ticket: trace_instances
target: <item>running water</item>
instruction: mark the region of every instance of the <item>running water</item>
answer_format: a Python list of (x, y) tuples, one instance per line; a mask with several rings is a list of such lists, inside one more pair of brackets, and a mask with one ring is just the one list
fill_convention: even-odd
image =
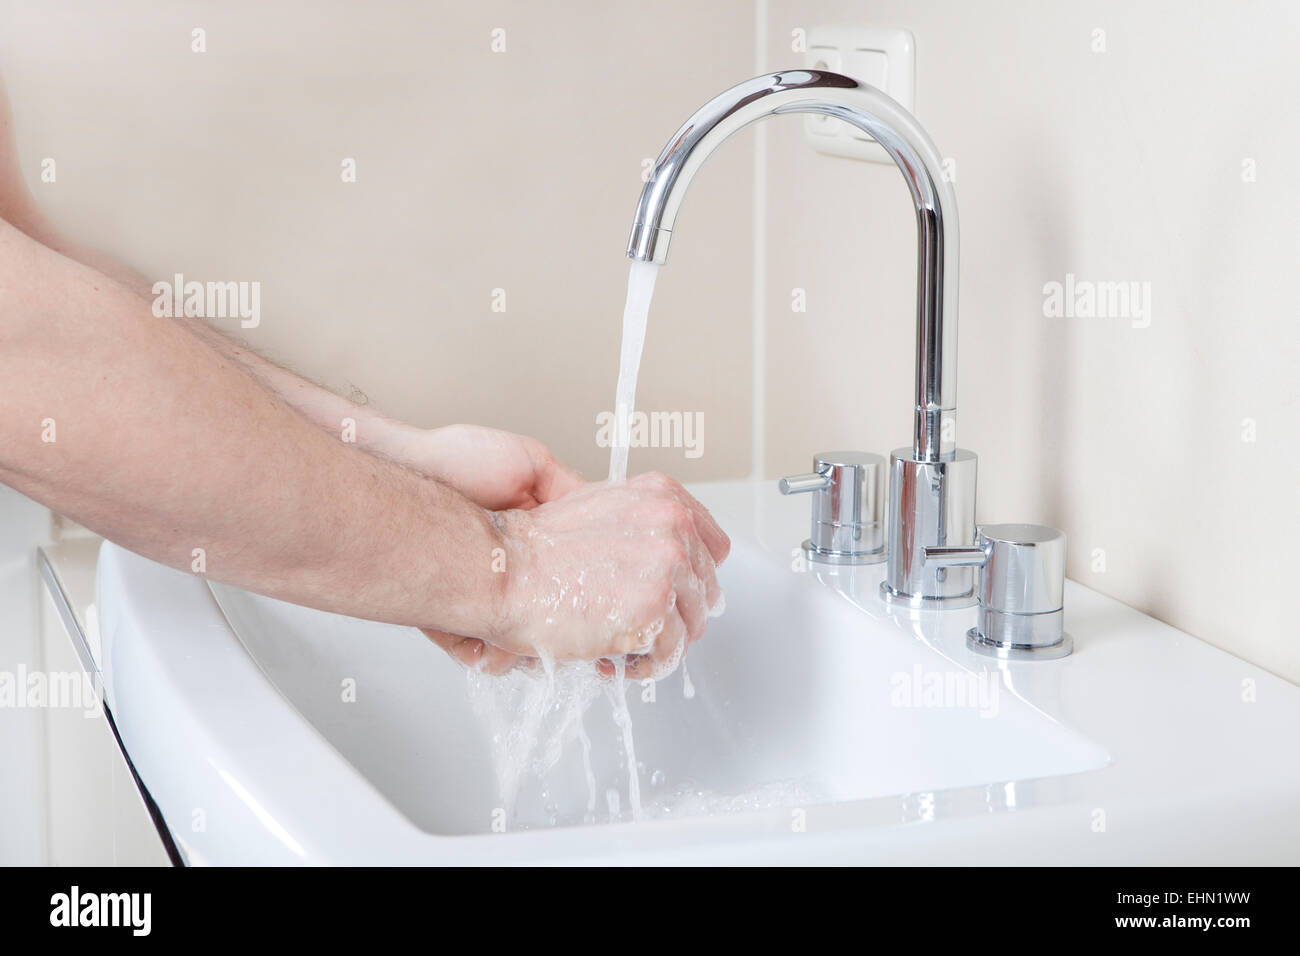
[[(615, 483), (626, 480), (636, 388), (646, 335), (649, 311), (659, 267), (656, 263), (633, 261), (630, 267), (623, 321), (619, 374), (615, 399), (615, 433), (611, 448), (608, 480)], [(607, 689), (615, 722), (621, 728), (624, 753), (628, 774), (628, 803), (634, 819), (641, 819), (640, 784), (631, 717), (626, 700), (626, 660), (615, 660), (613, 685)]]
[[(553, 826), (563, 821), (552, 785), (563, 786), (561, 771), (580, 772), (585, 786), (585, 811), (580, 818), (587, 823), (597, 822), (598, 773), (606, 779), (617, 769), (607, 758), (598, 769), (593, 758), (593, 742), (584, 718), (594, 700), (604, 695), (610, 704), (615, 744), (622, 752), (621, 763), (627, 774), (627, 809), (632, 819), (701, 813), (730, 812), (809, 802), (811, 795), (798, 781), (781, 782), (739, 795), (718, 795), (684, 780), (669, 792), (663, 769), (650, 774), (651, 806), (643, 809), (640, 777), (628, 698), (629, 683), (625, 658), (613, 659), (614, 677), (602, 680), (592, 663), (575, 662), (559, 663), (541, 654), (541, 676), (518, 669), (500, 678), (469, 670), (469, 693), (472, 706), (489, 729), (500, 796), (508, 819), (525, 827), (537, 819)], [(636, 386), (658, 266), (652, 263), (631, 263), (624, 317), (608, 481), (626, 481)], [(623, 804), (618, 788), (606, 786), (603, 797), (610, 822), (622, 820)], [(559, 766), (570, 742), (578, 741), (581, 766)], [(684, 700), (694, 699), (696, 689), (680, 655), (674, 663), (682, 667)], [(527, 784), (534, 804), (527, 813), (518, 806)], [(717, 617), (722, 611), (721, 599), (709, 616)], [(571, 807), (566, 820), (576, 816)]]
[(612, 483), (626, 480), (631, 425), (638, 375), (646, 334), (648, 314), (659, 266), (655, 263), (634, 261), (630, 268), (623, 322), (620, 368), (615, 400), (615, 433), (611, 448), (610, 465), (608, 478)]
[[(614, 675), (608, 681), (599, 677), (593, 663), (558, 663), (542, 655), (540, 676), (517, 670), (498, 678), (472, 670), (468, 673), (471, 704), (490, 731), (500, 797), (508, 818), (514, 820), (527, 779), (545, 780), (560, 761), (570, 739), (579, 743), (586, 794), (585, 822), (596, 822), (597, 779), (592, 756), (592, 741), (583, 718), (594, 701), (603, 695), (609, 702), (628, 777), (627, 806), (633, 820), (642, 818), (641, 788), (627, 693), (626, 659), (613, 659)], [(658, 266), (652, 263), (631, 263), (623, 324), (619, 378), (616, 392), (614, 434), (611, 446), (609, 481), (620, 482), (626, 479), (636, 386)], [(610, 787), (604, 794), (611, 821), (620, 817), (622, 803), (618, 791)], [(545, 817), (552, 818), (549, 790), (543, 789), (540, 795)]]

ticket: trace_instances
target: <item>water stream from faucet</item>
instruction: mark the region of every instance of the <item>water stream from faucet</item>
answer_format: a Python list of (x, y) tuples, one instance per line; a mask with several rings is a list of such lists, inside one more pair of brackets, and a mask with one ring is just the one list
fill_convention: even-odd
[[(630, 266), (623, 321), (619, 374), (615, 398), (615, 432), (611, 448), (608, 481), (615, 482), (626, 481), (636, 388), (646, 335), (649, 311), (659, 267), (655, 263), (633, 262)], [(640, 819), (642, 813), (639, 772), (636, 755), (631, 716), (626, 703), (626, 660), (615, 660), (612, 686), (607, 689), (615, 723), (620, 727), (628, 778), (628, 801), (633, 819)]]
[[(598, 788), (602, 783), (607, 820), (617, 823), (627, 814), (632, 820), (805, 805), (815, 800), (815, 793), (800, 781), (776, 781), (731, 794), (712, 792), (685, 778), (671, 786), (663, 769), (647, 769), (648, 792), (642, 792), (642, 772), (647, 770), (637, 759), (628, 690), (641, 685), (626, 678), (627, 660), (613, 659), (613, 677), (601, 678), (591, 662), (557, 662), (543, 655), (539, 672), (517, 669), (499, 678), (472, 669), (469, 673), (469, 700), (489, 731), (502, 809), (511, 827), (576, 822), (573, 805), (565, 805), (562, 759), (570, 742), (579, 746), (580, 771), (585, 787), (585, 809), (580, 820), (587, 824), (598, 822)], [(610, 482), (626, 481), (637, 382), (658, 265), (633, 261), (630, 270), (624, 316), (609, 472)], [(606, 758), (598, 769), (593, 758), (593, 741), (584, 717), (601, 696), (608, 700), (621, 759), (617, 768)], [(693, 700), (697, 691), (681, 657), (682, 699)], [(611, 773), (627, 774), (626, 805), (620, 789), (609, 785)], [(520, 820), (520, 797), (531, 783), (530, 803)], [(721, 603), (710, 614), (721, 613)]]
[(630, 268), (623, 322), (619, 375), (615, 400), (615, 431), (611, 449), (609, 475), (609, 481), (622, 481), (626, 479), (630, 442), (632, 415), (634, 410), (636, 387), (646, 334), (649, 311), (659, 266), (652, 262), (632, 261)]
[[(619, 374), (615, 399), (615, 431), (610, 453), (609, 482), (626, 481), (636, 388), (648, 324), (648, 315), (659, 268), (657, 264), (633, 261), (630, 266), (623, 321)], [(626, 703), (626, 660), (615, 660), (612, 686), (607, 691), (616, 724), (620, 727), (628, 776), (628, 800), (633, 819), (640, 819), (642, 814), (639, 771), (636, 755), (631, 716)]]
[[(470, 696), (475, 709), (490, 728), (499, 788), (507, 818), (516, 816), (516, 804), (525, 777), (532, 776), (544, 781), (559, 761), (567, 743), (575, 737), (580, 744), (587, 795), (585, 822), (595, 822), (597, 784), (591, 758), (591, 741), (584, 722), (585, 713), (600, 695), (608, 700), (621, 746), (627, 775), (627, 808), (633, 820), (642, 819), (641, 782), (627, 697), (626, 660), (613, 659), (614, 675), (606, 681), (598, 676), (594, 664), (581, 662), (556, 662), (543, 656), (540, 676), (517, 671), (499, 678), (475, 672), (470, 673)], [(631, 263), (624, 314), (609, 480), (617, 483), (626, 480), (637, 381), (658, 266), (652, 263)], [(620, 819), (622, 802), (616, 789), (608, 788), (605, 795), (611, 821)]]

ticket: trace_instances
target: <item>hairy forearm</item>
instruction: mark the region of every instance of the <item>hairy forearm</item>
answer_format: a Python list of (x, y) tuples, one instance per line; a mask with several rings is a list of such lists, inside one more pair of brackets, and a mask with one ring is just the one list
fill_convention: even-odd
[(200, 555), (206, 573), (214, 578), (321, 609), (490, 638), (504, 581), (490, 569), (502, 537), (492, 516), (447, 487), (350, 446), (309, 423), (239, 368), (172, 320), (155, 318), (136, 293), (6, 227), (0, 231), (0, 373), (5, 383), (6, 415), (0, 417), (0, 479), (132, 550), (189, 571)]
[[(337, 437), (342, 435), (347, 422), (351, 423), (350, 438), (359, 448), (402, 462), (405, 444), (416, 430), (356, 404), (262, 357), (236, 340), (223, 334), (199, 317), (186, 316), (175, 320), (207, 346), (243, 369), (265, 388), (277, 395), (311, 422)], [(151, 301), (152, 283), (128, 267), (92, 250), (68, 246), (71, 257), (124, 282), (130, 290)]]
[[(342, 435), (346, 420), (352, 421), (351, 437), (360, 448), (402, 461), (404, 443), (411, 438), (414, 429), (356, 404), (265, 359), (236, 340), (211, 327), (203, 318), (188, 316), (175, 320), (206, 345), (242, 368), (264, 387), (280, 397), (314, 424), (337, 436)], [(112, 277), (146, 301), (152, 301), (152, 283), (129, 267), (97, 251), (71, 243), (58, 236), (52, 228), (46, 228), (40, 240), (68, 256)]]
[[(355, 423), (355, 442), (361, 448), (402, 461), (405, 447), (417, 430), (345, 399), (265, 359), (237, 341), (216, 330), (199, 317), (181, 317), (175, 320), (205, 344), (252, 375), (259, 383), (283, 399), (313, 423), (336, 435), (342, 432), (346, 418)], [(7, 170), (11, 157), (0, 156), (0, 218), (41, 244), (112, 279), (122, 288), (151, 303), (153, 299), (153, 281), (109, 255), (68, 238), (56, 229), (28, 192), (16, 169)], [(4, 140), (5, 102), (0, 96), (0, 147)], [(11, 151), (0, 148), (0, 155)]]
[(404, 445), (416, 431), (412, 427), (388, 418), (333, 393), (269, 361), (194, 316), (177, 320), (208, 346), (240, 366), (264, 387), (277, 395), (311, 422), (337, 437), (343, 433), (347, 420), (354, 425), (349, 434), (358, 447), (400, 461), (404, 460)]

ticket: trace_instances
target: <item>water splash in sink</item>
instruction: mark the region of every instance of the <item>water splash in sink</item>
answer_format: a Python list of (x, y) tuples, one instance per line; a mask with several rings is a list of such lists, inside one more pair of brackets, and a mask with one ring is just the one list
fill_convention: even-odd
[(501, 800), (508, 819), (515, 819), (520, 790), (529, 774), (543, 781), (559, 761), (570, 738), (582, 741), (588, 791), (588, 813), (594, 813), (596, 781), (590, 763), (590, 745), (583, 719), (592, 702), (601, 692), (601, 683), (592, 664), (558, 663), (542, 654), (542, 677), (517, 669), (503, 676), (493, 676), (471, 668), (467, 671), (469, 698), (475, 714), (487, 724)]
[[(714, 815), (811, 805), (825, 800), (825, 792), (812, 778), (787, 778), (725, 790), (703, 786), (695, 770), (665, 772), (664, 727), (648, 726), (652, 755), (639, 763), (632, 737), (632, 703), (641, 703), (640, 720), (672, 704), (674, 698), (696, 710), (696, 720), (706, 725), (712, 705), (698, 703), (692, 683), (661, 682), (655, 686), (660, 702), (648, 706), (641, 692), (629, 697), (629, 685), (621, 672), (612, 679), (600, 678), (591, 664), (545, 662), (540, 674), (516, 671), (500, 677), (469, 670), (468, 683), (470, 705), (487, 728), (507, 830)], [(586, 717), (603, 696), (610, 702), (612, 720), (590, 724)], [(645, 689), (636, 681), (629, 684), (639, 692)], [(648, 719), (673, 720), (665, 714)]]
[(627, 706), (626, 663), (624, 659), (618, 658), (613, 661), (615, 672), (613, 681), (604, 688), (611, 704), (614, 720), (621, 731), (624, 754), (628, 770), (629, 805), (634, 819), (640, 819), (642, 813), (639, 772), (636, 755), (631, 716)]

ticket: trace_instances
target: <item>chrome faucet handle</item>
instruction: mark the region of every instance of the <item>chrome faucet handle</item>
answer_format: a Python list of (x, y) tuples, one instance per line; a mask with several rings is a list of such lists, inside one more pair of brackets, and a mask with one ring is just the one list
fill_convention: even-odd
[(1056, 659), (1072, 653), (1072, 639), (1064, 632), (1063, 599), (1066, 536), (1061, 530), (1033, 524), (980, 525), (975, 546), (934, 546), (923, 548), (925, 564), (942, 567), (979, 567), (977, 586), (978, 624), (967, 633), (967, 646), (974, 651), (1003, 659)]
[(779, 478), (778, 488), (782, 495), (812, 493), (811, 537), (802, 545), (810, 560), (828, 564), (872, 564), (885, 560), (885, 541), (882, 517), (882, 486), (885, 460), (879, 455), (854, 451), (821, 452), (814, 456), (813, 473)]

